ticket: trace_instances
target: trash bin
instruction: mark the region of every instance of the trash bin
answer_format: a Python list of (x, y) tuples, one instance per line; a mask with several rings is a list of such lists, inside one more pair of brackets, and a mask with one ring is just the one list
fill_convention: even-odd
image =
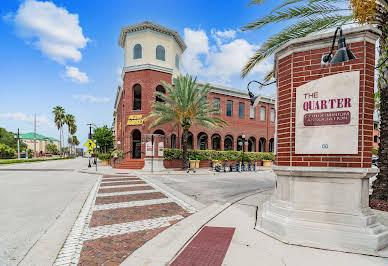
[(190, 167), (191, 169), (198, 168), (199, 168), (199, 166), (200, 160), (190, 160)]

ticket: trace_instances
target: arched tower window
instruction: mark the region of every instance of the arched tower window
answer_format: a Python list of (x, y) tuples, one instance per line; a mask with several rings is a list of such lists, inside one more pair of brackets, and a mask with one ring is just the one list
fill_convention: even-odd
[(138, 59), (142, 58), (142, 46), (140, 44), (136, 44), (133, 49), (133, 59)]
[[(164, 87), (160, 85), (159, 84), (156, 88), (156, 91), (161, 93), (165, 94), (166, 92)], [(164, 102), (162, 98), (161, 97), (157, 95), (156, 97), (156, 101), (159, 102)]]
[(139, 84), (135, 84), (133, 88), (133, 110), (141, 110), (141, 94), (142, 94), (141, 90), (141, 86)]
[(176, 54), (175, 59), (175, 65), (178, 70), (179, 68), (179, 58), (178, 54)]
[(160, 60), (165, 61), (165, 48), (163, 46), (159, 45), (156, 48), (156, 59)]

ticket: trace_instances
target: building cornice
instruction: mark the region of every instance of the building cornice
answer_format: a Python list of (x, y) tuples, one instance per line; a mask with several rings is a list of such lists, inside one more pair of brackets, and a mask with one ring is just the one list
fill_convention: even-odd
[[(201, 81), (196, 81), (199, 85), (203, 86), (207, 84), (211, 87), (211, 92), (213, 93), (235, 97), (245, 99), (250, 99), (248, 93), (243, 91), (234, 89), (230, 87), (225, 86), (218, 84)], [(275, 99), (270, 97), (262, 96), (260, 102), (272, 104), (275, 104)]]
[(124, 48), (125, 42), (126, 37), (127, 33), (131, 33), (139, 31), (147, 30), (151, 30), (173, 37), (182, 50), (182, 54), (186, 49), (187, 47), (186, 45), (180, 36), (178, 32), (172, 30), (157, 24), (150, 22), (145, 22), (141, 23), (130, 26), (122, 27), (120, 32), (119, 43), (120, 47)]
[(142, 70), (152, 70), (169, 74), (173, 74), (173, 69), (171, 68), (163, 67), (151, 64), (140, 64), (142, 65), (137, 65), (124, 67), (122, 71), (121, 78), (124, 79), (124, 77), (125, 73), (130, 72)]
[(120, 101), (123, 90), (121, 86), (118, 86), (118, 88), (116, 94), (114, 106), (114, 117), (117, 112), (118, 104)]

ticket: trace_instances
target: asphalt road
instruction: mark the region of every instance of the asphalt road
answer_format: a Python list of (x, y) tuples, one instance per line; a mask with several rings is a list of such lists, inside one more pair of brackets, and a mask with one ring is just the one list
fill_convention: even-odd
[(240, 173), (236, 172), (228, 173), (206, 174), (174, 175), (164, 175), (150, 177), (176, 190), (206, 205), (209, 205), (213, 203), (224, 203), (256, 191), (261, 190), (273, 189), (275, 185), (275, 174), (270, 170), (264, 170), (266, 171), (248, 172), (244, 172)]
[[(24, 257), (33, 246), (57, 220), (70, 204), (75, 197), (79, 197), (81, 192), (89, 191), (95, 183), (98, 177), (97, 175), (84, 174), (74, 171), (87, 165), (87, 159), (79, 158), (76, 159), (19, 164), (13, 164), (0, 166), (0, 265), (17, 265)], [(58, 239), (58, 241), (64, 241), (64, 239)]]

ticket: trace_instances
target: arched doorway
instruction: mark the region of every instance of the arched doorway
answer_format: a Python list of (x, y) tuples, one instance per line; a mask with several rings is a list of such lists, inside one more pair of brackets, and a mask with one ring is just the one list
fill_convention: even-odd
[(224, 150), (227, 151), (232, 150), (234, 149), (233, 142), (233, 137), (231, 135), (227, 135), (226, 137), (225, 135), (224, 144)]
[(200, 150), (207, 150), (208, 148), (208, 135), (206, 133), (202, 132), (198, 134), (197, 139), (197, 149)]
[(266, 150), (266, 139), (264, 138), (260, 138), (259, 141), (259, 152), (265, 152)]
[(269, 152), (273, 152), (274, 150), (274, 138), (271, 138), (269, 141)]
[(214, 150), (218, 151), (221, 150), (221, 138), (219, 134), (213, 134), (211, 138), (211, 149)]
[[(188, 145), (188, 149), (193, 149), (193, 135), (190, 131), (188, 134), (187, 145)], [(181, 139), (181, 145), (183, 149), (183, 133)]]
[(248, 152), (255, 152), (256, 150), (256, 139), (254, 137), (250, 137), (248, 140)]
[(137, 129), (132, 132), (132, 158), (135, 159), (140, 159), (141, 157), (141, 132)]
[[(161, 93), (166, 94), (166, 90), (165, 89), (162, 85), (158, 85), (156, 88), (156, 91)], [(157, 95), (156, 97), (156, 101), (158, 102), (162, 102), (163, 103), (164, 101), (161, 97)]]

